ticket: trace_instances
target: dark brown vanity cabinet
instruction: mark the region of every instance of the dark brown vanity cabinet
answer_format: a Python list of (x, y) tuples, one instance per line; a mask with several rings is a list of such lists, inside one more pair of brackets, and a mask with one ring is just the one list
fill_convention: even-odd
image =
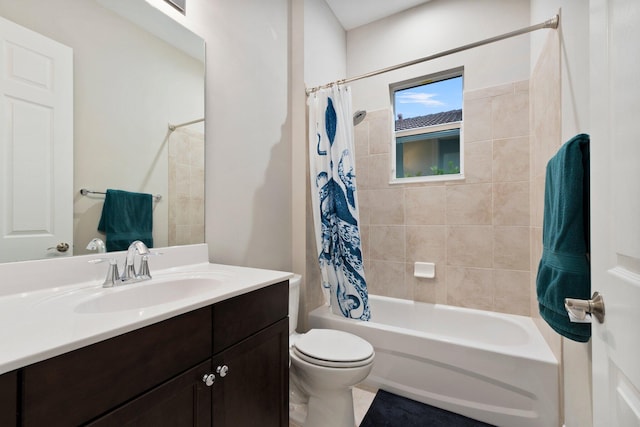
[(18, 387), (17, 372), (13, 371), (0, 375), (0, 426), (12, 427), (17, 425), (17, 399)]
[(26, 367), (22, 369), (21, 423), (24, 427), (65, 425), (119, 426), (126, 425), (149, 426), (214, 426), (218, 427), (267, 426), (288, 426), (288, 282), (282, 282), (127, 333)]

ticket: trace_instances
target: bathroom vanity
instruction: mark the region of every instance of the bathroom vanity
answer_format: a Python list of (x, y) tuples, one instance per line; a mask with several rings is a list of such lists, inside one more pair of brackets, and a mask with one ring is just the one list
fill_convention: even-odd
[[(168, 277), (189, 277), (204, 280), (213, 276), (218, 277), (211, 289), (170, 302), (121, 310), (108, 305), (91, 305), (92, 311), (77, 309), (96, 297), (103, 301), (128, 289), (105, 290), (84, 285), (47, 294), (31, 304), (47, 313), (54, 305), (58, 316), (70, 316), (71, 320), (52, 319), (40, 326), (55, 336), (54, 328), (65, 325), (73, 329), (59, 334), (58, 348), (51, 348), (53, 341), (36, 334), (33, 339), (42, 338), (48, 348), (40, 348), (38, 355), (24, 353), (24, 360), (0, 360), (0, 421), (1, 426), (81, 425), (102, 426), (134, 424), (139, 425), (260, 426), (288, 426), (288, 273), (204, 264), (169, 269)], [(151, 287), (164, 283), (161, 273), (155, 283), (126, 285)], [(1, 336), (3, 348), (11, 346), (5, 331)], [(26, 340), (16, 336), (17, 347)], [(24, 351), (34, 348), (35, 344), (24, 345)], [(5, 317), (0, 313), (0, 321), (7, 325)], [(6, 370), (10, 365), (17, 365), (16, 369)], [(189, 282), (176, 282), (180, 287)], [(5, 300), (0, 296), (0, 308)], [(35, 363), (23, 363), (35, 358)]]

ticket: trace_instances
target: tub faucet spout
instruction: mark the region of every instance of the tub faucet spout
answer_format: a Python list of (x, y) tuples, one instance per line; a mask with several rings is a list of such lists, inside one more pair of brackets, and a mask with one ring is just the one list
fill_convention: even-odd
[(86, 248), (88, 250), (93, 250), (98, 252), (99, 253), (106, 253), (106, 249), (105, 244), (103, 240), (99, 238), (93, 238), (88, 244)]

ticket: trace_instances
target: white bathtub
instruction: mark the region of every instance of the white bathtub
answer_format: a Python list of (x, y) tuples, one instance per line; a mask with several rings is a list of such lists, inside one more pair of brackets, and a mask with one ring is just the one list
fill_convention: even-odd
[(310, 312), (310, 327), (338, 329), (353, 333), (367, 340), (374, 346), (376, 353), (373, 369), (366, 384), (498, 426), (511, 427), (559, 427), (559, 370), (557, 361), (531, 319), (526, 317), (370, 295), (372, 320), (368, 322), (347, 319), (331, 314), (325, 305)]

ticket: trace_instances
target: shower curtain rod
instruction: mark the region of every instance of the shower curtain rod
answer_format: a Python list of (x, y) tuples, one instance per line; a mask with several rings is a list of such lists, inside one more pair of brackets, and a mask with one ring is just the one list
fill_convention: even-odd
[(374, 76), (431, 60), (473, 48), (516, 36), (538, 30), (548, 28), (557, 29), (559, 22), (559, 16), (555, 15), (554, 17), (544, 22), (500, 35), (444, 51), (414, 60), (374, 71), (357, 76), (339, 80), (332, 82), (306, 90), (306, 94), (309, 95), (321, 89), (328, 88), (334, 85), (344, 84)]
[(169, 123), (168, 126), (169, 130), (172, 131), (173, 131), (180, 127), (186, 126), (197, 123), (202, 122), (206, 119), (204, 118), (200, 118), (202, 119), (198, 119), (183, 123), (175, 125), (173, 125)]

